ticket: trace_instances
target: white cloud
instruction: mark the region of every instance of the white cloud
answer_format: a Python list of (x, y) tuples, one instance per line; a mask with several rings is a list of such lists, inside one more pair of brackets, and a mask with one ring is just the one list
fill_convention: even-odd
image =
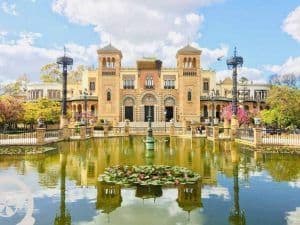
[(290, 57), (281, 65), (268, 65), (264, 66), (266, 70), (271, 72), (275, 74), (277, 74), (281, 76), (287, 74), (292, 74), (299, 78), (300, 78), (300, 57)]
[(290, 35), (296, 40), (300, 42), (300, 6), (295, 9), (295, 10), (290, 13), (284, 21), (282, 25), (282, 27), (283, 31), (284, 31)]
[(21, 32), (19, 36), (20, 36), (20, 38), (17, 42), (17, 44), (22, 45), (33, 45), (36, 39), (42, 37), (42, 34), (38, 33), (30, 32)]
[(299, 225), (300, 223), (300, 207), (297, 207), (295, 211), (287, 212), (288, 215), (286, 216), (287, 224), (288, 225)]
[(191, 14), (187, 14), (186, 17), (186, 21), (190, 24), (194, 26), (196, 26), (200, 24), (204, 21), (204, 17), (203, 15), (199, 15), (194, 13), (189, 13)]
[(230, 196), (228, 188), (220, 186), (204, 186), (202, 189), (202, 197), (203, 199), (207, 199), (211, 197), (212, 196), (222, 197), (225, 200), (230, 200)]
[(16, 4), (9, 4), (8, 2), (4, 1), (3, 3), (2, 1), (1, 8), (2, 9), (4, 13), (15, 16), (19, 14), (17, 13), (16, 8)]
[[(243, 67), (238, 69), (238, 77), (244, 77), (248, 78), (249, 81), (253, 81), (253, 83), (267, 83), (266, 77), (264, 77), (264, 71), (254, 68)], [(223, 80), (227, 77), (231, 77), (232, 75), (232, 70), (224, 70), (222, 71), (218, 71), (217, 74), (217, 81)]]
[[(83, 25), (92, 25), (94, 29), (100, 36), (101, 41), (99, 45), (103, 46), (111, 41), (114, 46), (122, 50), (123, 56), (123, 64), (130, 66), (134, 65), (137, 58), (144, 56), (156, 56), (163, 60), (165, 66), (175, 66), (175, 55), (177, 50), (188, 43), (188, 38), (190, 42), (196, 42), (201, 36), (200, 29), (204, 20), (204, 16), (195, 12), (200, 7), (214, 3), (224, 1), (222, 0), (188, 0), (184, 1), (180, 0), (169, 0), (159, 1), (147, 0), (143, 1), (137, 0), (116, 0), (108, 1), (100, 0), (96, 1), (92, 0), (86, 0), (84, 5), (80, 0), (54, 0), (52, 6), (53, 11), (65, 16), (72, 22)], [(204, 55), (204, 61), (211, 61), (211, 59), (206, 60)]]
[[(0, 45), (0, 81), (3, 82), (9, 80), (13, 80), (24, 73), (28, 75), (31, 80), (35, 81), (39, 80), (40, 68), (44, 65), (48, 63), (55, 62), (57, 57), (61, 56), (63, 53), (63, 47), (49, 48), (36, 47), (34, 44), (36, 39), (42, 36), (40, 33), (26, 32), (21, 32), (18, 40), (11, 40), (8, 42), (4, 40)], [(83, 64), (88, 66), (95, 62), (97, 56), (96, 52), (97, 46), (92, 45), (87, 47), (80, 46), (73, 43), (68, 43), (70, 44), (66, 44), (68, 54), (74, 58), (74, 62), (75, 66), (79, 64)]]

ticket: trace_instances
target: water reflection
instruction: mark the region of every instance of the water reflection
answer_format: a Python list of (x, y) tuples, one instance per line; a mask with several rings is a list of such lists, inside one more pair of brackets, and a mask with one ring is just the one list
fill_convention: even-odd
[[(56, 143), (59, 153), (39, 156), (5, 157), (0, 157), (0, 176), (9, 172), (13, 176), (22, 176), (29, 179), (32, 184), (40, 191), (58, 190), (58, 203), (53, 211), (48, 212), (52, 216), (51, 220), (38, 215), (42, 212), (47, 212), (48, 208), (43, 205), (37, 206), (36, 215), (37, 224), (69, 224), (73, 223), (92, 224), (141, 224), (143, 220), (151, 220), (148, 224), (160, 224), (159, 219), (164, 219), (163, 224), (174, 224), (178, 221), (183, 224), (247, 224), (258, 224), (254, 218), (258, 215), (253, 207), (257, 195), (270, 195), (263, 203), (270, 212), (261, 219), (262, 224), (285, 224), (285, 212), (292, 212), (300, 207), (300, 200), (294, 198), (295, 194), (300, 194), (298, 183), (300, 179), (300, 156), (292, 155), (255, 153), (230, 142), (211, 142), (201, 139), (187, 139), (171, 138), (169, 142), (158, 141), (152, 155), (147, 153), (141, 137), (133, 138), (115, 138), (73, 142)], [(176, 165), (186, 167), (201, 175), (201, 182), (196, 185), (181, 185), (175, 188), (147, 187), (141, 186), (131, 189), (122, 188), (117, 185), (111, 185), (98, 182), (99, 175), (103, 173), (106, 166), (121, 165)], [(76, 189), (83, 190), (87, 187), (94, 190), (92, 199), (82, 205), (85, 197), (78, 196), (74, 202), (81, 202), (75, 206), (68, 200), (70, 183), (74, 184)], [(280, 213), (276, 208), (272, 209), (272, 204), (282, 205)], [(266, 187), (261, 190), (269, 190), (267, 193), (261, 192), (260, 187)], [(276, 196), (283, 196), (278, 204)], [(285, 182), (285, 186), (272, 187)], [(86, 216), (78, 218), (78, 212)], [(152, 212), (160, 216), (153, 217)], [(240, 193), (241, 187), (245, 192)], [(51, 199), (56, 197), (48, 195)], [(248, 200), (243, 201), (243, 196)], [(91, 209), (86, 209), (89, 204)], [(44, 198), (43, 201), (50, 201)], [(277, 188), (281, 192), (276, 192)], [(133, 216), (129, 218), (128, 214)]]
[(61, 173), (60, 186), (60, 209), (59, 214), (56, 215), (54, 221), (54, 225), (71, 225), (71, 216), (67, 208), (66, 207), (66, 169), (67, 159), (67, 155), (63, 153), (61, 153), (60, 156)]

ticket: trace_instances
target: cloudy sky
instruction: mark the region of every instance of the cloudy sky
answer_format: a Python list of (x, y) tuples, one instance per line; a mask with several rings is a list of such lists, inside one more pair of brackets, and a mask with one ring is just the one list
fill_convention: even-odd
[[(67, 47), (69, 55), (73, 57), (76, 64), (83, 64), (87, 66), (97, 65), (97, 57), (96, 50), (110, 42), (123, 52), (122, 66), (134, 66), (137, 58), (148, 56), (160, 58), (165, 66), (175, 66), (175, 55), (177, 50), (188, 43), (203, 50), (202, 57), (202, 66), (205, 70), (210, 68), (216, 70), (220, 79), (230, 74), (226, 69), (225, 59), (232, 54), (235, 45), (238, 49), (238, 53), (244, 57), (244, 67), (240, 72), (249, 79), (261, 82), (267, 80), (269, 75), (276, 73), (281, 74), (292, 73), (300, 77), (300, 0), (290, 0), (286, 1), (274, 0), (263, 1), (257, 0), (132, 0), (0, 0), (0, 82), (8, 82), (25, 73), (34, 81), (39, 80), (39, 70), (42, 65), (53, 61), (63, 53), (63, 45)], [(222, 62), (216, 59), (224, 55)]]

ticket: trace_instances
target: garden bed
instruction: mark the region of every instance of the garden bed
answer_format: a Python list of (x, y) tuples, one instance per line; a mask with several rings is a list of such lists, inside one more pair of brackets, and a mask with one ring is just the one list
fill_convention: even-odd
[(44, 146), (5, 146), (1, 147), (0, 148), (0, 155), (28, 155), (41, 154), (51, 152), (56, 150), (58, 149), (54, 147)]
[(104, 174), (100, 175), (99, 181), (113, 184), (117, 184), (123, 186), (149, 185), (170, 186), (170, 185), (189, 184), (194, 184), (200, 180), (200, 175), (192, 171), (182, 167), (174, 166), (153, 165), (149, 166), (117, 166), (109, 167), (105, 169)]

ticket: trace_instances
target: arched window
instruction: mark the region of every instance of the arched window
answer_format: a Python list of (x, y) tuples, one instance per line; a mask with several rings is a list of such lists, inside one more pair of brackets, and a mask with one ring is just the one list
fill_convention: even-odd
[(154, 84), (152, 76), (147, 76), (145, 85), (147, 89), (148, 88), (153, 88)]
[(196, 58), (193, 58), (192, 67), (195, 68), (196, 68)]
[(192, 100), (192, 92), (189, 90), (187, 94), (187, 100), (190, 101)]
[(111, 92), (112, 91), (108, 90), (106, 96), (107, 94), (106, 98), (107, 96), (107, 101), (111, 101)]

